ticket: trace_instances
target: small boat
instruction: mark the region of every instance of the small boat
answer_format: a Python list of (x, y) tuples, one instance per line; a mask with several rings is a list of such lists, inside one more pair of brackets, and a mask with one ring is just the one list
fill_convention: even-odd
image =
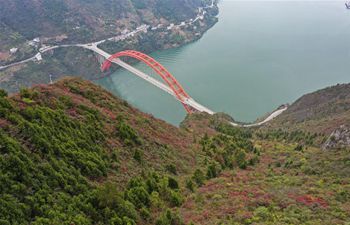
[(345, 5), (347, 9), (350, 9), (350, 1), (348, 2), (346, 2)]

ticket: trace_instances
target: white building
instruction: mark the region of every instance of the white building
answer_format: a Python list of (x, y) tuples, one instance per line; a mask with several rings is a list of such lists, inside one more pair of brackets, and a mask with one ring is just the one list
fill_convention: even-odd
[(15, 54), (18, 50), (18, 48), (11, 48), (10, 51), (11, 54)]
[(167, 30), (169, 30), (173, 29), (174, 25), (175, 26), (172, 22), (167, 28)]
[(151, 25), (149, 25), (144, 24), (136, 28), (136, 29), (137, 32), (141, 31), (145, 33), (147, 33), (147, 31), (150, 26)]
[(27, 42), (29, 46), (31, 46), (35, 47), (36, 45), (37, 44), (33, 41), (29, 41)]
[(40, 38), (38, 37), (36, 38), (35, 39), (34, 37), (33, 42), (38, 43), (40, 43)]
[(42, 56), (41, 53), (37, 53), (39, 54), (35, 54), (37, 55), (35, 56), (37, 60), (37, 61), (41, 61), (42, 60)]

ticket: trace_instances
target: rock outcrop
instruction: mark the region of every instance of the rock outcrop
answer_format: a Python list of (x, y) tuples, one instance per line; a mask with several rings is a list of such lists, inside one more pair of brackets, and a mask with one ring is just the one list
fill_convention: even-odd
[(348, 125), (342, 125), (331, 133), (331, 134), (327, 140), (323, 145), (322, 147), (324, 150), (331, 149), (336, 149), (350, 147), (350, 126)]

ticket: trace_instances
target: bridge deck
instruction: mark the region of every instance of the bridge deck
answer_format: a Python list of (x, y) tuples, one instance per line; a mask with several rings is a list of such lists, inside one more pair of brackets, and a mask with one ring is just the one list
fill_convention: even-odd
[[(155, 86), (161, 89), (171, 95), (175, 97), (175, 99), (201, 112), (205, 112), (209, 114), (213, 115), (215, 112), (202, 105), (191, 98), (187, 98), (182, 101), (180, 99), (176, 98), (176, 94), (174, 93), (172, 89), (163, 83), (148, 75), (128, 64), (117, 58), (112, 60), (111, 62), (116, 64), (131, 72), (141, 78)], [(247, 124), (243, 125), (238, 123), (230, 122), (231, 126), (246, 127), (253, 127), (262, 125), (268, 122), (278, 116), (289, 108), (286, 106), (277, 110), (272, 113), (264, 120), (260, 122), (252, 124)], [(111, 55), (100, 49), (94, 44), (90, 45), (79, 45), (77, 46), (92, 50), (107, 59), (111, 57)]]
[[(206, 107), (197, 102), (193, 99), (192, 98), (188, 98), (183, 101), (179, 100), (181, 99), (176, 98), (176, 94), (174, 93), (172, 89), (163, 83), (152, 77), (143, 72), (128, 64), (119, 59), (113, 59), (111, 62), (116, 64), (129, 71), (132, 73), (148, 82), (164, 91), (173, 96), (177, 100), (201, 112), (205, 112), (212, 115), (214, 112)], [(110, 58), (111, 55), (100, 49), (95, 45), (90, 45), (92, 46), (83, 46), (86, 48), (90, 49), (95, 52), (107, 59)]]

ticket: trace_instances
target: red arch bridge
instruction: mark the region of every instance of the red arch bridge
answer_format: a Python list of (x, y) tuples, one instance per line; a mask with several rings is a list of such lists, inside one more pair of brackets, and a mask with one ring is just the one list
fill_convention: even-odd
[[(169, 71), (164, 68), (161, 64), (149, 56), (143, 53), (137, 51), (129, 50), (124, 51), (111, 55), (99, 49), (99, 52), (95, 51), (106, 58), (100, 69), (104, 71), (110, 68), (113, 62), (114, 63), (124, 68), (143, 79), (166, 92), (175, 97), (183, 106), (187, 112), (187, 113), (191, 113), (195, 111), (204, 112), (211, 114), (215, 113), (211, 110), (195, 101), (194, 99), (189, 96), (180, 84)], [(157, 75), (161, 77), (164, 82), (161, 82), (154, 78), (148, 75), (128, 64), (119, 59), (122, 57), (130, 57), (138, 60), (144, 63), (154, 70)]]
[[(210, 114), (214, 114), (214, 112), (206, 107), (200, 104), (190, 97), (176, 79), (158, 62), (149, 56), (140, 52), (131, 50), (122, 51), (115, 54), (111, 55), (100, 49), (97, 46), (98, 43), (93, 43), (89, 44), (79, 44), (74, 46), (76, 46), (91, 50), (103, 57), (105, 60), (101, 67), (101, 70), (104, 71), (108, 69), (113, 63), (118, 65), (133, 73), (134, 74), (159, 88), (173, 96), (179, 101), (181, 102), (185, 109), (189, 114), (196, 111), (203, 112)], [(156, 74), (160, 76), (164, 82), (161, 82), (154, 78), (146, 74), (121, 60), (120, 57), (129, 57), (134, 58), (146, 64), (156, 72)], [(234, 126), (247, 127), (253, 127), (262, 125), (267, 122), (273, 119), (288, 109), (288, 105), (284, 105), (284, 107), (280, 108), (273, 112), (263, 121), (251, 124), (240, 124), (233, 122), (229, 123)]]

